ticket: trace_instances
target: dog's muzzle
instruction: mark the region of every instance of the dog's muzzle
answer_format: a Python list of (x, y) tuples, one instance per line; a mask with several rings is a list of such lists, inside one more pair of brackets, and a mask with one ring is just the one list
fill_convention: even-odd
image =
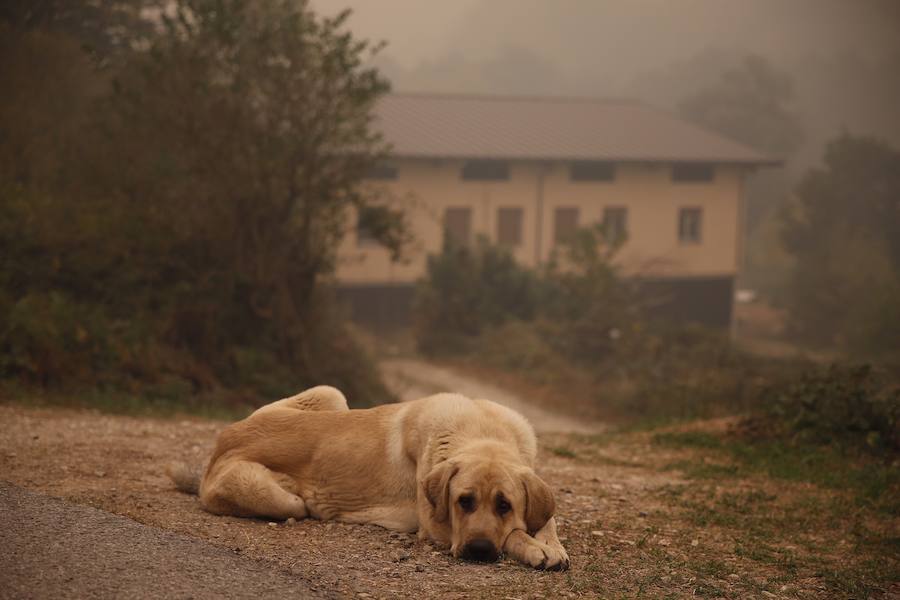
[(460, 555), (463, 559), (472, 561), (483, 562), (493, 562), (498, 559), (499, 553), (494, 543), (486, 539), (475, 539), (465, 545)]

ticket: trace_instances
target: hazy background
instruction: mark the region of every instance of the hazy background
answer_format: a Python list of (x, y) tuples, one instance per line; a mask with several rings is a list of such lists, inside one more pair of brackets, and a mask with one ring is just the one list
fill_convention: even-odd
[(313, 0), (312, 7), (328, 15), (348, 7), (355, 11), (348, 24), (356, 36), (388, 42), (377, 63), (399, 91), (579, 95), (634, 98), (665, 108), (675, 108), (684, 97), (711, 84), (749, 54), (759, 55), (792, 79), (794, 108), (804, 128), (804, 142), (792, 157), (792, 166), (803, 167), (819, 160), (824, 141), (842, 132), (877, 135), (895, 144), (900, 140), (900, 3), (895, 0), (752, 0), (642, 0), (629, 2), (620, 0), (459, 0), (448, 4), (414, 0)]

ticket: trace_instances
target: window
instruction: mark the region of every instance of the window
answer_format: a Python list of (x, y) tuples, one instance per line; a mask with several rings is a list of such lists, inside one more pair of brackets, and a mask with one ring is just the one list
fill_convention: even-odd
[(376, 164), (365, 175), (366, 179), (379, 180), (396, 180), (398, 177), (398, 171), (397, 167), (385, 164)]
[(563, 243), (567, 241), (574, 235), (578, 228), (579, 209), (574, 207), (560, 207), (555, 209), (554, 230), (554, 240), (556, 244)]
[(455, 245), (469, 245), (471, 241), (471, 209), (467, 207), (454, 207), (445, 209), (444, 221), (445, 239)]
[(488, 160), (473, 160), (465, 163), (462, 170), (462, 179), (476, 181), (504, 181), (509, 179), (509, 167), (508, 163), (504, 161)]
[(677, 163), (672, 166), (672, 180), (675, 182), (711, 182), (714, 178), (714, 169), (713, 165), (706, 163)]
[(359, 209), (357, 215), (356, 238), (358, 247), (366, 246), (376, 244), (377, 240), (374, 234), (380, 216), (382, 211), (379, 207), (369, 206), (364, 206)]
[(605, 161), (579, 161), (571, 164), (570, 169), (570, 179), (573, 181), (585, 182), (592, 181), (602, 181), (609, 182), (614, 181), (616, 172), (614, 163)]
[(695, 207), (686, 207), (680, 209), (679, 213), (678, 230), (679, 242), (687, 244), (696, 243), (700, 243), (702, 238), (702, 209)]
[(497, 242), (504, 245), (515, 246), (521, 245), (522, 238), (523, 209), (516, 207), (502, 207), (498, 209), (497, 232)]
[(610, 207), (604, 208), (602, 226), (606, 242), (613, 245), (624, 242), (627, 238), (627, 207)]

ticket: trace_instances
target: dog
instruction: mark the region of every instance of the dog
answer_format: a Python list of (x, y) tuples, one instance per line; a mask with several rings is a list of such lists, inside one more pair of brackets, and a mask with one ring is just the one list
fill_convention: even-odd
[(491, 563), (504, 554), (537, 569), (566, 570), (570, 559), (557, 537), (553, 491), (533, 472), (537, 449), (533, 428), (521, 415), (499, 404), (447, 393), (407, 402), (351, 411), (343, 394), (334, 387), (320, 386), (265, 406), (222, 431), (202, 479), (182, 466), (171, 469), (169, 474), (181, 490), (198, 493), (202, 507), (213, 514), (280, 519), (307, 517), (377, 525), (400, 532), (418, 532), (418, 536), (449, 548), (455, 558)]

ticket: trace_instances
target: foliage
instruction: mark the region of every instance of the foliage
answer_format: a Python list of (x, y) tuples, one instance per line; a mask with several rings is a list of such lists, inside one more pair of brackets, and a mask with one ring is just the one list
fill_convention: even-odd
[(876, 452), (888, 450), (900, 452), (900, 383), (890, 381), (885, 373), (879, 372), (869, 365), (849, 366), (832, 365), (826, 369), (807, 372), (798, 380), (770, 390), (766, 404), (769, 414), (790, 433), (801, 439), (819, 443), (852, 442)]
[(824, 167), (810, 170), (797, 188), (797, 206), (784, 217), (783, 239), (786, 247), (796, 258), (789, 298), (789, 327), (794, 334), (811, 343), (837, 345), (850, 350), (871, 354), (896, 353), (900, 348), (900, 236), (900, 152), (877, 140), (845, 135), (829, 143), (825, 155)]
[(797, 149), (803, 139), (803, 132), (797, 116), (788, 108), (793, 96), (791, 79), (760, 56), (752, 55), (746, 57), (740, 66), (724, 71), (715, 84), (684, 99), (680, 107), (680, 112), (689, 119), (760, 151), (783, 157)]
[[(371, 202), (359, 180), (385, 150), (371, 126), (371, 106), (388, 85), (377, 73), (363, 64), (373, 50), (345, 31), (346, 14), (321, 20), (302, 3), (288, 0), (244, 1), (183, 0), (168, 4), (159, 30), (147, 38), (145, 28), (129, 29), (113, 15), (104, 24), (132, 39), (116, 46), (114, 59), (102, 60), (85, 45), (83, 25), (103, 16), (92, 5), (80, 12), (64, 3), (40, 3), (53, 14), (30, 15), (28, 5), (11, 5), (1, 42), (0, 75), (14, 84), (0, 108), (0, 376), (48, 386), (86, 386), (182, 396), (207, 395), (257, 402), (321, 383), (340, 385), (356, 405), (380, 402), (389, 397), (368, 360), (345, 329), (327, 290), (338, 244), (347, 227), (348, 213)], [(396, 254), (406, 239), (401, 214), (384, 208), (375, 235)]]
[(519, 265), (506, 249), (489, 244), (485, 239), (479, 238), (474, 247), (455, 244), (448, 235), (442, 253), (428, 257), (426, 276), (419, 284), (414, 307), (416, 335), (420, 350), (427, 353), (458, 352), (466, 348), (467, 339), (479, 335), (489, 327), (498, 326), (511, 319), (527, 320), (533, 317), (536, 308), (537, 280), (533, 273)]
[(615, 419), (687, 418), (743, 410), (753, 405), (766, 384), (782, 375), (773, 363), (745, 355), (732, 347), (725, 334), (694, 325), (654, 322), (643, 310), (634, 286), (619, 275), (612, 261), (617, 248), (606, 243), (599, 228), (582, 230), (541, 271), (532, 271), (517, 265), (505, 250), (481, 242), (472, 249), (447, 247), (442, 254), (430, 258), (428, 275), (420, 284), (416, 307), (419, 349), (427, 353), (461, 358), (480, 368), (516, 373), (531, 384), (566, 396), (569, 407)]

